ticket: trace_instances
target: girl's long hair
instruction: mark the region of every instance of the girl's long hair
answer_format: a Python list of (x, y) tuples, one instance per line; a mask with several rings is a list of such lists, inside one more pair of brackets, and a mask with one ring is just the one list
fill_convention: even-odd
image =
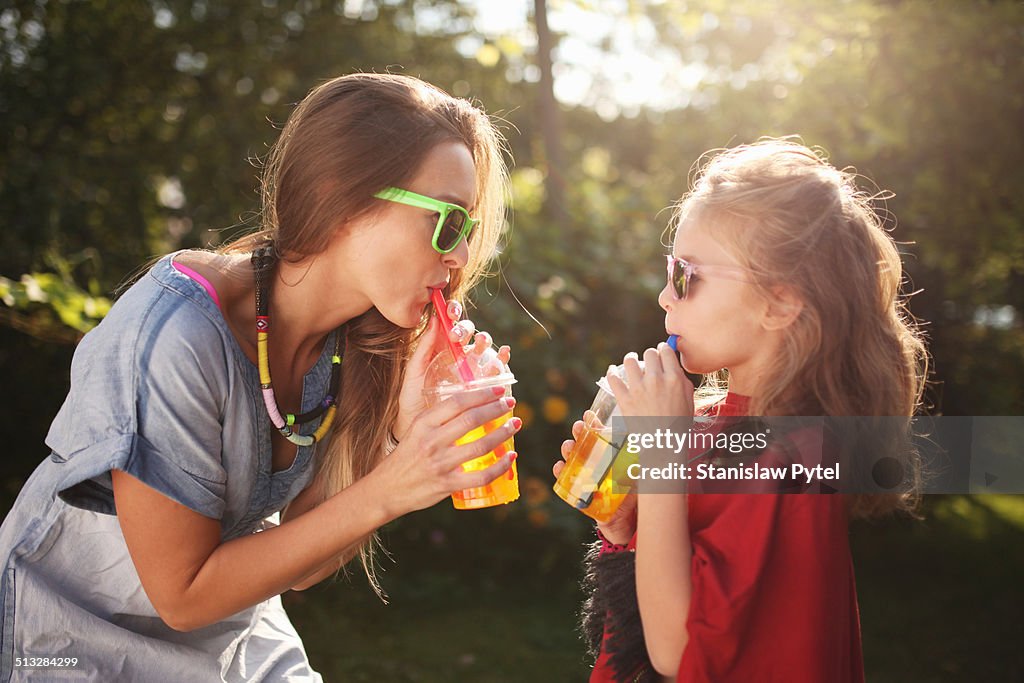
[[(696, 211), (715, 237), (752, 274), (761, 296), (779, 285), (789, 287), (804, 304), (798, 318), (787, 328), (781, 353), (750, 405), (750, 415), (779, 416), (852, 416), (887, 419), (864, 421), (889, 432), (872, 442), (886, 452), (860, 453), (853, 466), (867, 468), (883, 456), (895, 458), (906, 479), (898, 494), (850, 495), (850, 512), (855, 516), (870, 516), (898, 509), (913, 511), (919, 497), (921, 474), (916, 454), (904, 437), (909, 433), (910, 419), (919, 409), (929, 365), (922, 333), (907, 307), (900, 253), (872, 204), (881, 196), (857, 189), (854, 173), (832, 167), (820, 153), (789, 139), (765, 139), (707, 156), (698, 164), (691, 191), (679, 201), (673, 221), (676, 228)], [(702, 404), (722, 394), (726, 373), (707, 377), (697, 394)]]
[[(473, 236), (467, 267), (452, 272), (447, 296), (463, 300), (495, 253), (503, 226), (507, 180), (503, 138), (489, 117), (469, 102), (452, 97), (426, 82), (402, 75), (359, 73), (331, 79), (311, 91), (291, 114), (263, 169), (261, 229), (222, 248), (221, 252), (244, 253), (272, 240), (279, 258), (295, 262), (323, 251), (338, 230), (344, 230), (337, 217), (355, 218), (378, 210), (383, 203), (372, 196), (387, 186), (404, 186), (418, 171), (426, 155), (441, 142), (460, 141), (471, 151), (476, 170), (477, 202), (473, 213), (481, 221)], [(316, 481), (324, 500), (371, 472), (385, 454), (398, 411), (398, 397), (411, 347), (425, 326), (426, 316), (416, 330), (397, 327), (373, 308), (349, 322), (337, 415), (325, 452), (320, 454)], [(357, 545), (361, 560), (373, 589), (382, 596), (375, 569), (376, 534), (370, 534)]]

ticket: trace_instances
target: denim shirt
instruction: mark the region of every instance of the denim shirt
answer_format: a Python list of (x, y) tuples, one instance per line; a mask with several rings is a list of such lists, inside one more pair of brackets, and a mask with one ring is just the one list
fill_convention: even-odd
[[(278, 596), (207, 627), (188, 632), (173, 631), (160, 619), (142, 588), (116, 519), (110, 471), (120, 469), (199, 514), (219, 521), (222, 542), (274, 525), (276, 514), (312, 481), (316, 446), (299, 448), (291, 467), (272, 473), (271, 427), (261, 395), (258, 371), (242, 350), (204, 287), (171, 266), (172, 255), (163, 258), (118, 300), (104, 320), (80, 342), (72, 361), (70, 391), (45, 440), (51, 452), (30, 477), (0, 529), (0, 615), (0, 681), (46, 679), (177, 681), (317, 680)], [(301, 411), (314, 409), (328, 388), (332, 342), (329, 338), (319, 359), (304, 378)], [(79, 662), (69, 670), (53, 671), (14, 667), (17, 657), (75, 657)], [(310, 434), (317, 426), (316, 420), (299, 431)]]

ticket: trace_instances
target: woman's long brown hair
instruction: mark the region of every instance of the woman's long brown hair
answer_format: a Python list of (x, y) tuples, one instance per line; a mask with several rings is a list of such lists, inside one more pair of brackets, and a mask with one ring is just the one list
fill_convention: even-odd
[[(451, 274), (448, 296), (462, 300), (482, 274), (495, 252), (503, 225), (507, 178), (502, 137), (489, 117), (465, 100), (455, 98), (418, 79), (400, 75), (359, 73), (333, 79), (312, 90), (292, 113), (266, 161), (262, 179), (263, 204), (261, 229), (221, 249), (225, 252), (248, 252), (271, 239), (280, 258), (296, 262), (323, 251), (340, 227), (337, 216), (358, 217), (378, 209), (381, 203), (372, 196), (384, 187), (405, 185), (418, 171), (426, 155), (439, 143), (453, 141), (464, 143), (472, 154), (477, 174), (477, 202), (472, 212), (481, 221), (470, 244), (470, 256), (466, 267)], [(316, 481), (324, 500), (371, 472), (385, 454), (398, 411), (397, 399), (412, 346), (424, 324), (415, 330), (401, 328), (388, 321), (374, 308), (349, 322), (340, 401), (331, 437), (319, 459)], [(357, 549), (373, 589), (382, 594), (375, 572), (375, 533), (361, 541)]]

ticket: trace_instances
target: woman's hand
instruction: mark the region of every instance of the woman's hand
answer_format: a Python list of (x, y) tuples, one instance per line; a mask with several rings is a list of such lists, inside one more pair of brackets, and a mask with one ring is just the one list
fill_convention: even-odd
[(628, 353), (623, 360), (625, 381), (611, 374), (607, 378), (620, 410), (624, 417), (692, 417), (694, 413), (694, 387), (686, 375), (675, 352), (663, 341), (656, 349), (647, 349), (644, 353), (644, 368), (640, 367), (636, 353)]
[(457, 491), (486, 485), (508, 471), (517, 456), (515, 452), (507, 453), (489, 467), (478, 471), (464, 472), (460, 465), (486, 454), (518, 432), (522, 424), (520, 418), (513, 418), (480, 439), (464, 445), (455, 445), (455, 441), (475, 429), (508, 413), (515, 406), (515, 398), (502, 396), (504, 387), (485, 389), (457, 394), (424, 411), (413, 420), (396, 450), (383, 460), (365, 479), (373, 478), (384, 495), (389, 517), (393, 519), (410, 512), (428, 507)]
[[(447, 344), (437, 316), (432, 313), (427, 329), (422, 336), (408, 364), (399, 397), (399, 410), (394, 429), (394, 435), (399, 441), (403, 440), (414, 419), (426, 409), (423, 393), (425, 374), (430, 363), (439, 353), (444, 352)], [(481, 353), (491, 346), (491, 337), (485, 332), (477, 333), (474, 338), (475, 325), (469, 319), (456, 323), (448, 334), (450, 340), (465, 345), (471, 337), (474, 341), (471, 352)], [(463, 311), (458, 301), (450, 301), (449, 306), (449, 314), (452, 319), (458, 319)], [(498, 352), (498, 357), (507, 365), (510, 359), (510, 347), (502, 346)]]
[[(631, 492), (625, 498), (611, 520), (605, 523), (597, 523), (597, 527), (608, 541), (615, 544), (625, 545), (630, 541), (637, 528), (637, 497), (635, 492)], [(561, 452), (562, 460), (556, 462), (553, 466), (553, 474), (557, 478), (564, 467), (569, 456), (578, 440), (582, 437), (585, 426), (585, 420), (596, 420), (596, 416), (589, 410), (584, 413), (584, 419), (576, 421), (572, 427), (573, 439), (565, 440), (561, 446)]]

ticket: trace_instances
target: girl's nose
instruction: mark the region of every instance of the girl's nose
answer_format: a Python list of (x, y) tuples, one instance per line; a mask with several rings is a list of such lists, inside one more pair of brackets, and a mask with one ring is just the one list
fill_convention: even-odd
[(442, 255), (442, 261), (447, 268), (452, 269), (460, 269), (465, 267), (468, 262), (469, 256), (469, 251), (467, 239), (462, 239), (456, 247), (451, 252)]
[(670, 306), (676, 302), (670, 291), (670, 287), (667, 283), (659, 294), (658, 301), (660, 307), (667, 312), (670, 310)]

